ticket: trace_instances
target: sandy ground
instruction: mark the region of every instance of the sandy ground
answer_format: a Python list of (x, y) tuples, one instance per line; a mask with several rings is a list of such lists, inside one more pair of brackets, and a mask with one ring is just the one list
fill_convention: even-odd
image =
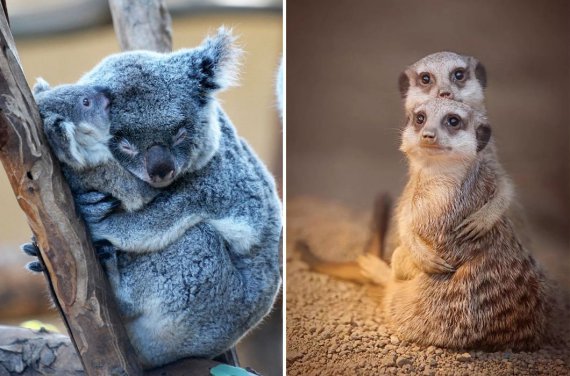
[(288, 219), (287, 268), (287, 361), (288, 375), (370, 375), (374, 374), (453, 375), (570, 375), (570, 328), (566, 319), (570, 316), (570, 296), (567, 281), (549, 267), (553, 265), (546, 259), (538, 259), (547, 267), (550, 276), (558, 280), (562, 312), (556, 313), (556, 326), (559, 334), (554, 345), (544, 346), (540, 351), (515, 353), (509, 351), (489, 353), (478, 351), (454, 351), (433, 347), (421, 347), (401, 340), (386, 326), (379, 303), (383, 293), (382, 288), (371, 285), (363, 285), (337, 280), (327, 276), (309, 271), (307, 265), (300, 260), (301, 244), (308, 246), (320, 257), (332, 261), (352, 260), (365, 246), (369, 229), (367, 215), (353, 212), (340, 205), (304, 198), (289, 201)]

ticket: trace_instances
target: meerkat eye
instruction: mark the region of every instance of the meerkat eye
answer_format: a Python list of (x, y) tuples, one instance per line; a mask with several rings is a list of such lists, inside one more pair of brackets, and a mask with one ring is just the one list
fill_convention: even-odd
[(82, 102), (83, 106), (88, 107), (90, 107), (91, 103), (90, 99), (85, 97), (82, 100)]
[(415, 120), (416, 124), (420, 125), (424, 124), (425, 120), (425, 115), (422, 113), (418, 113), (417, 115), (416, 113)]
[(461, 68), (460, 68), (456, 70), (455, 70), (453, 74), (453, 78), (458, 81), (463, 81), (465, 78), (465, 70)]
[(451, 127), (452, 128), (457, 128), (461, 124), (461, 120), (458, 116), (454, 115), (452, 115), (447, 118), (447, 125)]
[(120, 150), (124, 153), (131, 156), (134, 156), (138, 154), (138, 151), (135, 146), (125, 139), (121, 139), (123, 140), (120, 140), (118, 145)]
[(427, 85), (431, 83), (431, 77), (429, 73), (422, 73), (420, 76), (421, 82), (423, 85)]
[(179, 144), (186, 139), (188, 131), (184, 128), (181, 128), (177, 133), (174, 138), (174, 145), (178, 145)]

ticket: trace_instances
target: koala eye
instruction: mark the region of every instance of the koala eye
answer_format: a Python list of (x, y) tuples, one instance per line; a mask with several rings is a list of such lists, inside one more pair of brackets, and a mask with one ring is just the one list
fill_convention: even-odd
[(179, 144), (186, 139), (188, 133), (186, 129), (185, 128), (181, 128), (174, 137), (173, 140), (174, 141), (174, 145), (178, 145)]
[(466, 76), (465, 74), (465, 70), (461, 68), (459, 68), (453, 72), (453, 78), (457, 81), (462, 81), (464, 80)]
[(131, 156), (134, 156), (138, 154), (138, 152), (137, 148), (125, 139), (123, 139), (119, 141), (118, 145), (120, 150), (124, 153)]
[(421, 125), (424, 124), (425, 120), (425, 115), (422, 113), (417, 113), (415, 117), (415, 122), (417, 125)]
[(455, 129), (459, 127), (461, 123), (461, 118), (455, 115), (451, 115), (449, 116), (448, 117), (446, 123), (449, 127)]
[(429, 85), (431, 82), (432, 81), (431, 76), (429, 73), (421, 73), (420, 76), (421, 83), (424, 85)]
[(88, 107), (90, 107), (91, 103), (90, 99), (85, 97), (85, 98), (82, 99), (82, 102), (83, 106)]

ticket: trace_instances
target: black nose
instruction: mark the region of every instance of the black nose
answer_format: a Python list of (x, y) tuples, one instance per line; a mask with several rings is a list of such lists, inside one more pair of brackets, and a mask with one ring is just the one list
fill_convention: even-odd
[(174, 174), (175, 167), (172, 155), (168, 149), (161, 145), (154, 145), (148, 149), (146, 154), (147, 172), (152, 181), (160, 181), (171, 178)]

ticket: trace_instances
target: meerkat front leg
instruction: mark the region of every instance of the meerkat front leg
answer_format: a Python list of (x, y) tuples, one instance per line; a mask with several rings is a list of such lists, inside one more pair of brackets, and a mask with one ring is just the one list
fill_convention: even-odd
[(486, 204), (477, 211), (473, 213), (463, 220), (461, 224), (454, 229), (459, 232), (457, 236), (466, 240), (476, 240), (487, 233), (500, 219), (505, 213), (511, 204), (514, 194), (514, 188), (509, 178), (504, 176), (499, 181), (497, 186), (496, 193)]

